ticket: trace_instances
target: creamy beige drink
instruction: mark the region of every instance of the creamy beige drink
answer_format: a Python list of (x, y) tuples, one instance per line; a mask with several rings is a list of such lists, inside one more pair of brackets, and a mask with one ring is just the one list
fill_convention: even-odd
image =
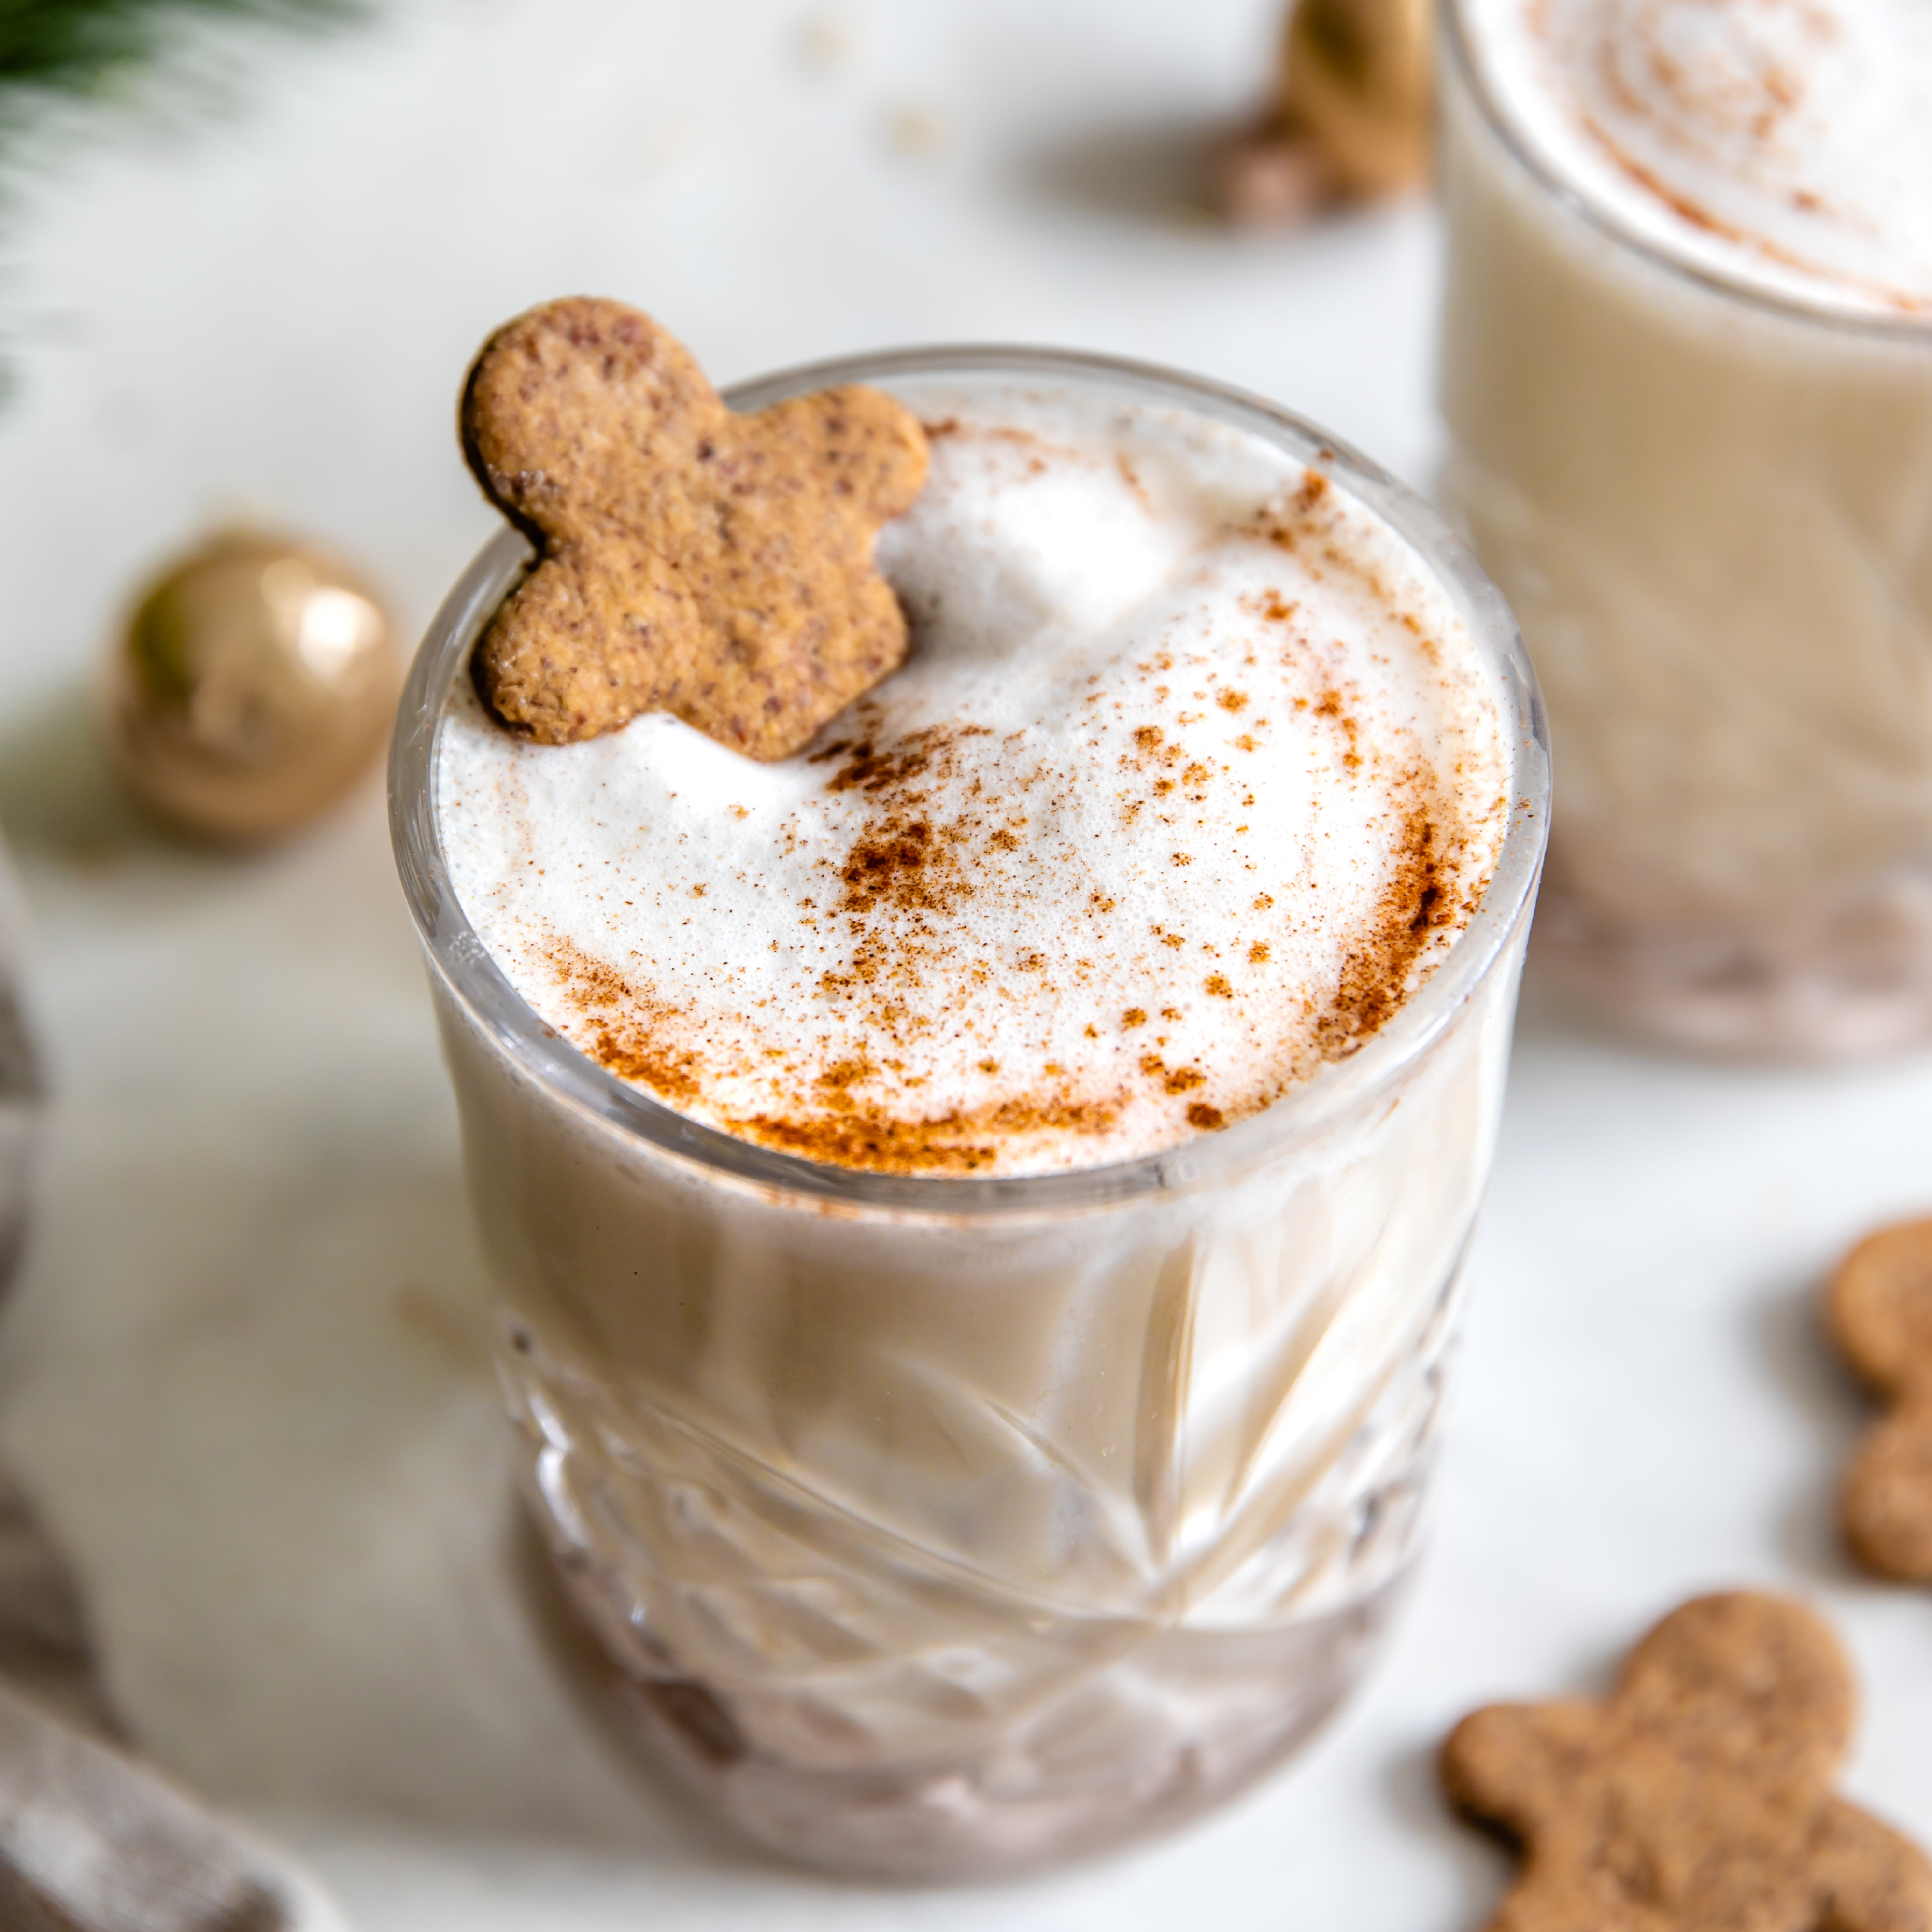
[(1663, 1036), (1717, 1049), (1821, 1055), (1882, 1049), (1932, 1036), (1932, 14), (1909, 0), (1458, 0), (1448, 10), (1443, 179), (1451, 236), (1442, 391), (1454, 443), (1444, 489), (1520, 616), (1548, 700), (1562, 788), (1538, 948), (1600, 1002)]
[(636, 1680), (638, 1708), (662, 1754), (752, 1832), (819, 1862), (916, 1874), (989, 1873), (1088, 1851), (1194, 1813), (1278, 1761), (1333, 1707), (1358, 1671), (1412, 1556), (1465, 1253), (1493, 1138), (1546, 782), (1532, 698), (1501, 603), (1410, 499), (1264, 408), (1143, 371), (992, 352), (835, 371), (892, 388), (928, 424), (931, 478), (878, 551), (914, 622), (910, 658), (797, 758), (759, 766), (662, 716), (570, 747), (520, 743), (484, 714), (463, 671), (468, 648), (518, 567), (514, 539), (480, 560), (419, 659), (396, 766), (399, 855), (432, 955), (478, 1209), (512, 1306), (506, 1359), (542, 1514), (576, 1593)]

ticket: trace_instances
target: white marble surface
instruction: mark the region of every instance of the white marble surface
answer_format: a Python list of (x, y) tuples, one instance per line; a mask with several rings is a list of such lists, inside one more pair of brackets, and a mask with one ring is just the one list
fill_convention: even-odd
[(1416, 206), (1280, 242), (1234, 239), (1187, 218), (1172, 170), (1192, 130), (1240, 106), (1264, 64), (1272, 0), (924, 0), (808, 9), (784, 0), (426, 0), (356, 38), (254, 56), (224, 124), (184, 134), (176, 116), (112, 110), (30, 183), (10, 214), (0, 309), (22, 385), (1, 420), (0, 820), (16, 848), (36, 925), (31, 992), (58, 1096), (30, 1263), (0, 1336), (0, 1447), (32, 1485), (88, 1581), (114, 1691), (159, 1758), (299, 1850), (368, 1931), (897, 1927), (1097, 1932), (1186, 1922), (1441, 1932), (1479, 1924), (1504, 1865), (1442, 1813), (1430, 1757), (1447, 1724), (1474, 1700), (1588, 1688), (1647, 1622), (1688, 1592), (1744, 1581), (1819, 1600), (1845, 1632), (1868, 1691), (1850, 1788), (1932, 1840), (1932, 1597), (1858, 1580), (1832, 1542), (1828, 1492), (1865, 1410), (1815, 1340), (1810, 1311), (1820, 1271), (1870, 1223), (1932, 1204), (1932, 1062), (1837, 1074), (1726, 1072), (1634, 1054), (1532, 1006), (1522, 1029), (1432, 1561), (1396, 1648), (1364, 1698), (1292, 1772), (1218, 1820), (1127, 1859), (993, 1895), (869, 1891), (795, 1875), (740, 1851), (632, 1768), (547, 1627), (542, 1588), (512, 1528), (448, 1101), (374, 787), (315, 834), (273, 854), (224, 858), (170, 842), (116, 800), (82, 723), (86, 673), (140, 570), (214, 515), (245, 512), (339, 542), (382, 574), (412, 629), (491, 524), (455, 458), (451, 405), (465, 358), (487, 328), (534, 298), (581, 287), (652, 306), (725, 378), (820, 353), (946, 336), (1051, 340), (1166, 359), (1274, 393), (1417, 478), (1438, 436), (1428, 399), (1436, 232)]

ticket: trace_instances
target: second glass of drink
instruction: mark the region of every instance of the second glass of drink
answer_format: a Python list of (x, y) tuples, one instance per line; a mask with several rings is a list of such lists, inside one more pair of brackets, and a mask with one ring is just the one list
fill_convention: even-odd
[(1517, 613), (1547, 697), (1561, 780), (1534, 953), (1599, 1008), (1657, 1040), (1724, 1054), (1829, 1059), (1932, 1041), (1932, 17), (1916, 0), (1444, 0), (1442, 176), (1450, 242), (1441, 389), (1453, 441), (1444, 495)]

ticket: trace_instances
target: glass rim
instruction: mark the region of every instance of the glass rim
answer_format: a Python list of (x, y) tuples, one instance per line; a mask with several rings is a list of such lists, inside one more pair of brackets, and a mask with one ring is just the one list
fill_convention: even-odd
[(1441, 9), (1442, 38), (1450, 56), (1446, 63), (1478, 108), (1489, 131), (1520, 167), (1554, 201), (1598, 235), (1667, 276), (1700, 290), (1796, 325), (1922, 347), (1932, 346), (1932, 310), (1895, 315), (1838, 308), (1754, 284), (1674, 254), (1662, 243), (1592, 200), (1537, 152), (1504, 111), (1474, 52), (1466, 17), (1472, 0), (1444, 0)]
[(1028, 376), (1112, 390), (1129, 400), (1181, 408), (1256, 434), (1328, 476), (1380, 518), (1420, 556), (1468, 629), (1498, 704), (1513, 802), (1497, 864), (1477, 914), (1417, 994), (1360, 1047), (1256, 1114), (1174, 1148), (1106, 1164), (1024, 1175), (906, 1174), (824, 1163), (746, 1141), (683, 1115), (584, 1055), (526, 1004), (489, 953), (457, 902), (441, 848), (434, 807), (437, 747), (448, 693), (489, 617), (527, 568), (533, 553), (525, 535), (507, 523), (475, 556), (431, 622), (410, 666), (392, 744), (388, 771), (392, 839), (404, 896), (434, 973), (448, 993), (521, 1072), (580, 1110), (678, 1163), (805, 1206), (866, 1208), (956, 1220), (1102, 1207), (1155, 1193), (1184, 1191), (1252, 1166), (1322, 1126), (1423, 1057), (1509, 951), (1532, 905), (1546, 835), (1550, 781), (1547, 730), (1539, 690), (1512, 614), (1464, 544), (1420, 498), (1364, 456), (1291, 412), (1251, 393), (1148, 364), (1069, 350), (962, 344), (859, 355), (794, 367), (728, 388), (724, 399), (740, 412), (835, 384), (920, 377)]

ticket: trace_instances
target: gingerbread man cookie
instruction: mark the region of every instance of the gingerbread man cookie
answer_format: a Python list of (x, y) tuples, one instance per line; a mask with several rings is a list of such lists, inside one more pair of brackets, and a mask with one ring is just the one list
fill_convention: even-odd
[(1851, 1736), (1855, 1694), (1847, 1666), (1831, 1631), (1809, 1610), (1769, 1596), (1739, 1592), (1696, 1600), (1668, 1616), (1637, 1645), (1610, 1700), (1492, 1706), (1462, 1720), (1449, 1737), (1442, 1759), (1444, 1785), (1459, 1810), (1521, 1847), (1525, 1870), (1490, 1926), (1495, 1932), (1932, 1932), (1932, 1865), (1911, 1842), (1832, 1792), (1831, 1782)]
[(1892, 1405), (1889, 1414), (1869, 1432), (1846, 1477), (1840, 1496), (1840, 1519), (1847, 1542), (1860, 1561), (1880, 1574), (1906, 1580), (1932, 1581), (1932, 1218), (1886, 1227), (1859, 1243), (1841, 1264), (1827, 1291), (1826, 1322), (1836, 1345), (1855, 1371)]
[(853, 386), (796, 398), (745, 416), (727, 408), (680, 345), (644, 314), (612, 302), (578, 298), (553, 302), (514, 320), (488, 341), (469, 374), (459, 411), (464, 453), (487, 494), (533, 538), (540, 561), (491, 622), (476, 658), (478, 689), (505, 724), (546, 743), (596, 737), (647, 711), (668, 711), (754, 759), (780, 759), (801, 749), (823, 724), (898, 664), (908, 646), (904, 613), (872, 560), (879, 526), (910, 506), (923, 484), (927, 458), (923, 431), (909, 410), (880, 392)]

